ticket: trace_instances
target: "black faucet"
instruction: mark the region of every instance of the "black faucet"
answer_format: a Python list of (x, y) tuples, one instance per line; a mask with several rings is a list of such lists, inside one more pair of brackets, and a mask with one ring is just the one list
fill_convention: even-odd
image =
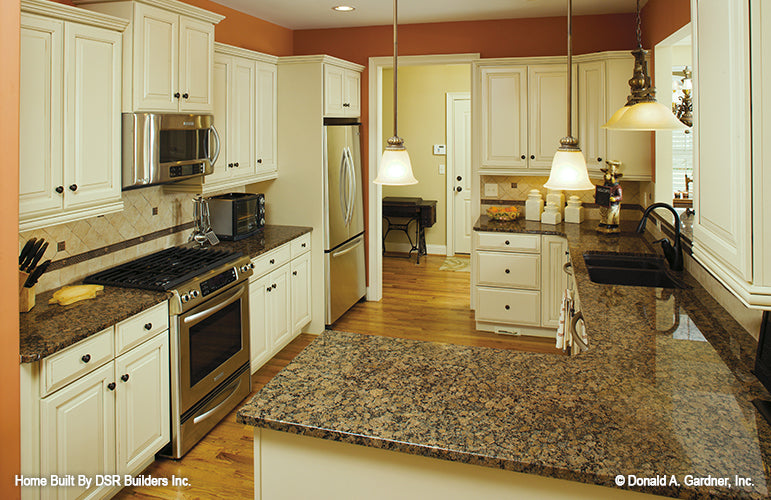
[(675, 271), (683, 271), (683, 262), (682, 249), (680, 239), (680, 219), (678, 214), (674, 208), (670, 205), (662, 202), (658, 202), (652, 204), (647, 207), (639, 223), (636, 231), (641, 234), (644, 232), (648, 216), (655, 208), (665, 208), (672, 212), (674, 219), (674, 226), (675, 232), (673, 245), (665, 238), (655, 242), (660, 244), (671, 269)]

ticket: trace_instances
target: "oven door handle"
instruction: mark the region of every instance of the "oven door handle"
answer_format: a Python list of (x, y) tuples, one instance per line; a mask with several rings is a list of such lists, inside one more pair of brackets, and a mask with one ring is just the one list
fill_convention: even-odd
[(240, 377), (228, 396), (224, 398), (221, 402), (209, 410), (204, 413), (193, 418), (193, 423), (197, 424), (204, 420), (208, 418), (214, 413), (228, 403), (231, 397), (237, 392), (241, 385), (242, 380)]
[(240, 298), (246, 288), (242, 285), (221, 302), (203, 311), (191, 315), (184, 318), (183, 322), (186, 324), (194, 323), (207, 317), (212, 315), (231, 304)]

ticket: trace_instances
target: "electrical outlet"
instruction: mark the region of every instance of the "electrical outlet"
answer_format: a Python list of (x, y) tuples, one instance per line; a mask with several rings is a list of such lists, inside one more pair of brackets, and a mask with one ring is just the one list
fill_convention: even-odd
[(485, 185), (484, 192), (486, 197), (497, 197), (498, 195), (498, 185), (494, 183), (485, 183)]
[(433, 154), (436, 155), (445, 155), (446, 153), (446, 145), (442, 144), (437, 144), (433, 145)]
[(444, 164), (440, 164), (439, 167), (439, 173), (440, 175), (444, 175), (446, 173), (446, 169)]

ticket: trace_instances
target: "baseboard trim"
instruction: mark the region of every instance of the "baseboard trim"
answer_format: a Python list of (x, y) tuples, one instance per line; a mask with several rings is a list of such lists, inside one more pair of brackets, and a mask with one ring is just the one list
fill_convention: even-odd
[[(388, 252), (393, 252), (406, 253), (410, 251), (411, 245), (407, 243), (385, 242), (385, 250)], [(446, 255), (446, 245), (438, 245), (426, 244), (427, 254), (436, 255)]]

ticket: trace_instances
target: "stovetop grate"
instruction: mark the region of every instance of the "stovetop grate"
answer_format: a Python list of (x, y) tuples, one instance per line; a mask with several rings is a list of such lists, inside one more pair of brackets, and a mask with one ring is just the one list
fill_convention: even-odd
[(232, 261), (243, 255), (239, 252), (233, 252), (194, 247), (190, 248), (173, 247), (114, 267), (89, 276), (84, 279), (84, 283), (162, 291), (168, 291), (185, 282), (212, 269)]

